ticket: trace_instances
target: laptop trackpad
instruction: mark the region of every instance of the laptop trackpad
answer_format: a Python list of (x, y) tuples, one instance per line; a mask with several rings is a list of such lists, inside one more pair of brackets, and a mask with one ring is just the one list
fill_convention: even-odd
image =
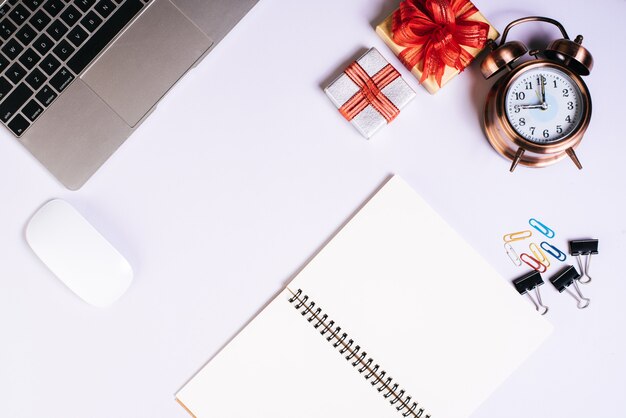
[(86, 72), (81, 78), (106, 102), (132, 127), (138, 123), (163, 96), (178, 79), (209, 49), (213, 42), (168, 0), (157, 0), (132, 24)]

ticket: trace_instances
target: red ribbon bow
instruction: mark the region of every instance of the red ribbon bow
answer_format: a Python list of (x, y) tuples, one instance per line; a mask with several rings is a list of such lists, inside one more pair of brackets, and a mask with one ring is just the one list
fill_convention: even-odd
[(487, 23), (469, 20), (479, 10), (468, 0), (404, 0), (397, 11), (393, 13), (392, 27), (393, 39), (395, 43), (406, 48), (400, 53), (399, 58), (408, 69), (412, 69), (421, 62), (423, 62), (422, 76), (420, 82), (424, 81), (433, 74), (440, 88), (446, 65), (462, 71), (469, 65), (474, 58), (463, 46), (482, 49), (486, 43), (490, 27)]

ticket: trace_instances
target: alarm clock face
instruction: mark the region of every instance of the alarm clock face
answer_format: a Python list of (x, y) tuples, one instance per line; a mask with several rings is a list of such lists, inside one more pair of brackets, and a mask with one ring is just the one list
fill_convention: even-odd
[(505, 98), (506, 116), (511, 126), (520, 136), (533, 143), (540, 144), (551, 144), (566, 138), (578, 129), (581, 123), (585, 112), (582, 94), (576, 82), (568, 75), (554, 67), (534, 67), (520, 73), (510, 84)]

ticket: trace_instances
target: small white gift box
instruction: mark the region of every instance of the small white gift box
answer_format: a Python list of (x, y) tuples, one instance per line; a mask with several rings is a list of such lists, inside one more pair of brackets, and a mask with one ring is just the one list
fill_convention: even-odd
[(393, 66), (387, 62), (375, 48), (371, 48), (368, 52), (348, 66), (340, 76), (325, 89), (326, 93), (345, 118), (353, 124), (364, 137), (369, 138), (399, 115), (401, 109), (415, 97), (415, 92), (404, 80)]

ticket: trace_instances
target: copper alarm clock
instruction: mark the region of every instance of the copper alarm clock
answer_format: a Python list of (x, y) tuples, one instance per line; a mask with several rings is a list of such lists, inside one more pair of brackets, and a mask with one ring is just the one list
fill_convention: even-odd
[[(519, 164), (531, 167), (544, 167), (569, 156), (578, 168), (582, 166), (574, 150), (579, 145), (589, 124), (591, 116), (591, 99), (589, 91), (581, 77), (589, 74), (593, 66), (593, 57), (582, 45), (582, 35), (572, 41), (561, 24), (555, 20), (543, 17), (527, 17), (511, 22), (505, 29), (499, 47), (492, 40), (490, 46), (492, 50), (482, 62), (481, 71), (487, 79), (507, 69), (508, 73), (497, 81), (488, 94), (484, 117), (485, 132), (490, 143), (497, 152), (512, 161), (510, 172)], [(549, 23), (558, 27), (564, 37), (550, 43), (546, 49), (529, 51), (525, 45), (518, 41), (505, 42), (511, 28), (523, 23), (537, 21)], [(513, 63), (527, 54), (536, 58), (513, 67)]]

